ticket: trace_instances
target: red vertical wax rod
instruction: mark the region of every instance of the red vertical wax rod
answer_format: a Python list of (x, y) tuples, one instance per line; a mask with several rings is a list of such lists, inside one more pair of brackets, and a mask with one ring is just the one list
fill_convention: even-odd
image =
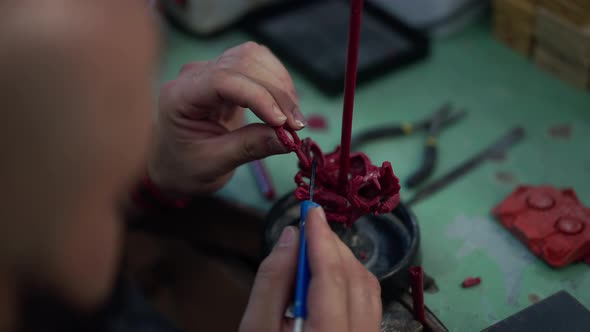
[(423, 282), (423, 269), (419, 266), (411, 266), (410, 269), (410, 279), (411, 289), (413, 300), (413, 310), (414, 318), (418, 321), (425, 325), (425, 312), (424, 305)]
[(350, 152), (351, 136), (356, 80), (361, 24), (361, 20), (363, 4), (363, 0), (351, 0), (351, 8), (349, 25), (348, 44), (345, 75), (344, 99), (341, 138), (341, 148), (340, 165), (339, 182), (340, 190), (344, 190), (347, 186), (350, 163)]

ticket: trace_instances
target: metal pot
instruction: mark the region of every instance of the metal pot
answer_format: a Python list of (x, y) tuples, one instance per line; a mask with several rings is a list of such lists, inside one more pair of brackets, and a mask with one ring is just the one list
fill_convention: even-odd
[[(420, 236), (419, 228), (416, 218), (404, 204), (400, 203), (392, 212), (378, 216), (368, 215), (362, 217), (350, 228), (338, 223), (331, 223), (331, 227), (348, 246), (360, 262), (377, 277), (381, 285), (384, 300), (396, 297), (400, 291), (407, 290), (409, 286), (409, 267), (420, 263), (420, 254), (419, 250)], [(289, 225), (298, 225), (300, 217), (300, 203), (292, 192), (282, 198), (275, 204), (267, 215), (264, 233), (264, 242), (265, 254), (268, 254), (280, 235), (283, 228)]]

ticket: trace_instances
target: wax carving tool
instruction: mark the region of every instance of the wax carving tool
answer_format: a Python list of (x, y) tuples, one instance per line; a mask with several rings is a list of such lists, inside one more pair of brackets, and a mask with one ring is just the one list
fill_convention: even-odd
[(305, 227), (307, 215), (311, 208), (320, 207), (317, 203), (313, 202), (313, 197), (316, 168), (316, 160), (314, 159), (312, 163), (312, 167), (310, 181), (309, 200), (301, 201), (300, 240), (296, 283), (294, 307), (294, 315), (295, 321), (294, 332), (302, 332), (303, 322), (307, 317), (307, 295), (310, 278), (310, 273), (307, 254), (307, 247), (305, 235)]
[(369, 141), (389, 137), (407, 136), (419, 131), (427, 131), (427, 136), (424, 146), (423, 157), (421, 165), (410, 175), (406, 181), (407, 188), (413, 188), (424, 182), (433, 172), (436, 165), (438, 153), (437, 144), (437, 137), (442, 129), (456, 122), (465, 116), (466, 112), (462, 110), (457, 111), (453, 110), (450, 103), (446, 103), (435, 112), (425, 119), (412, 123), (410, 122), (398, 124), (386, 125), (381, 127), (371, 128), (354, 136), (352, 143), (353, 149), (357, 150), (359, 145)]
[(405, 203), (408, 205), (412, 205), (426, 198), (440, 190), (475, 168), (485, 161), (493, 157), (503, 154), (508, 148), (522, 140), (525, 134), (523, 127), (515, 127), (491, 145), (462, 163), (441, 177), (428, 184), (417, 192), (416, 192), (414, 196)]

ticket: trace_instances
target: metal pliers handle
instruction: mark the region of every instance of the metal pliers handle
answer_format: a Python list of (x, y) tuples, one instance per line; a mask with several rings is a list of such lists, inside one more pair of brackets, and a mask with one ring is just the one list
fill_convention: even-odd
[(447, 103), (442, 106), (433, 114), (427, 118), (413, 123), (406, 123), (390, 125), (374, 128), (361, 132), (353, 137), (351, 144), (352, 148), (356, 150), (360, 145), (369, 141), (382, 138), (404, 136), (412, 134), (418, 131), (427, 131), (427, 137), (425, 141), (423, 152), (422, 162), (418, 169), (411, 174), (406, 182), (407, 188), (413, 188), (420, 184), (430, 176), (434, 170), (438, 156), (437, 143), (437, 138), (441, 129), (455, 122), (467, 113), (464, 111), (453, 112), (451, 103)]

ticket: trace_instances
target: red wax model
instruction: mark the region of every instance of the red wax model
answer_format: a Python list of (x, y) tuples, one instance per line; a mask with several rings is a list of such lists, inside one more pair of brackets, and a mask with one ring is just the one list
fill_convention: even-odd
[[(314, 201), (323, 206), (328, 221), (344, 223), (350, 227), (360, 216), (370, 213), (378, 214), (390, 212), (398, 205), (400, 199), (399, 194), (400, 187), (398, 178), (394, 174), (390, 162), (384, 162), (381, 167), (374, 166), (365, 154), (358, 152), (350, 154), (349, 159), (350, 165), (347, 182), (344, 187), (339, 186), (339, 178), (341, 151), (339, 147), (332, 153), (324, 154), (317, 144), (309, 138), (300, 140), (296, 132), (286, 126), (276, 128), (277, 136), (281, 142), (298, 156), (300, 170), (295, 177), (295, 181), (298, 186), (294, 195), (300, 200), (309, 199), (309, 184), (303, 179), (311, 177), (311, 167), (314, 157), (316, 161), (316, 173), (314, 193)], [(288, 131), (294, 140), (290, 140), (287, 133)]]
[(529, 249), (552, 267), (562, 267), (590, 256), (590, 210), (582, 205), (572, 189), (565, 189), (561, 190), (548, 186), (520, 186), (505, 199), (505, 200), (493, 209), (493, 214), (500, 220), (502, 224), (527, 245)]

